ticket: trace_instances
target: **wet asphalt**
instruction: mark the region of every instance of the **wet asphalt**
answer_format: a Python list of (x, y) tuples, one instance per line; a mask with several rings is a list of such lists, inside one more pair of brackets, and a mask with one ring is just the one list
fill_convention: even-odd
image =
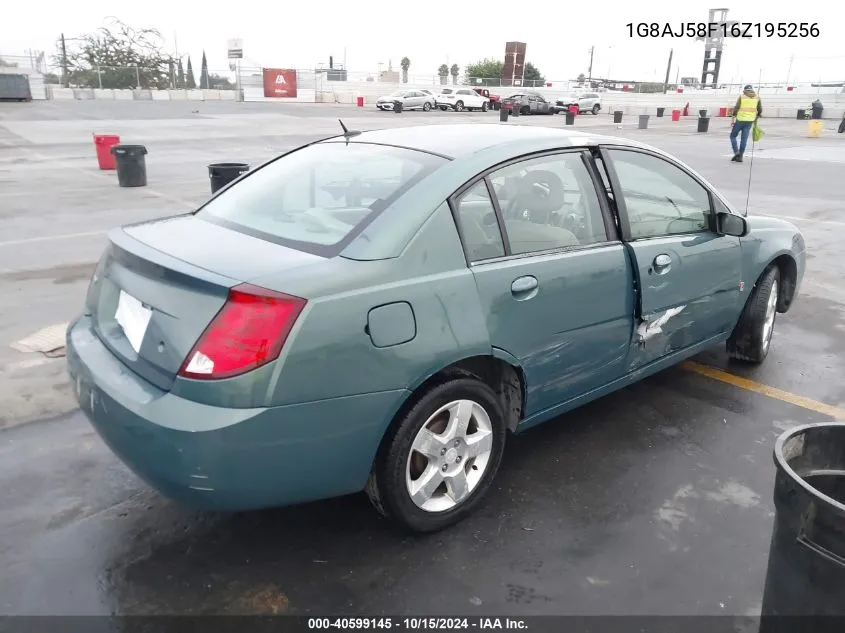
[[(772, 524), (773, 442), (780, 433), (796, 425), (832, 419), (826, 415), (676, 367), (508, 441), (503, 464), (486, 503), (466, 521), (440, 534), (410, 537), (379, 517), (362, 494), (279, 510), (224, 515), (196, 512), (168, 501), (144, 485), (111, 454), (78, 411), (0, 431), (0, 614), (401, 614), (537, 615), (554, 614), (750, 614), (759, 609)], [(774, 158), (757, 158), (750, 207), (791, 218), (804, 230), (811, 253), (803, 293), (788, 315), (779, 315), (772, 351), (764, 366), (752, 368), (728, 362), (721, 347), (700, 355), (694, 361), (842, 408), (845, 332), (839, 246), (845, 223), (840, 213), (843, 144), (824, 138), (827, 160), (777, 158), (811, 143), (785, 126), (773, 126), (768, 147)], [(674, 152), (726, 191), (732, 202), (744, 197), (748, 166), (728, 164), (725, 138), (684, 132), (655, 134), (648, 141)], [(70, 310), (73, 304), (61, 302), (55, 310)]]

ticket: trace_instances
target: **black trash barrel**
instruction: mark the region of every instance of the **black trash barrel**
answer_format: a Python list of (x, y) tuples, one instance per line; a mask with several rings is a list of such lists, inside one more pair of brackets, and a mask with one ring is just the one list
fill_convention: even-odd
[(516, 117), (520, 116), (520, 109), (521, 105), (517, 103), (513, 103), (511, 107), (510, 116)]
[(141, 145), (115, 145), (110, 150), (115, 158), (119, 187), (142, 187), (147, 185), (147, 179), (145, 161), (145, 155), (148, 153), (146, 147)]
[(508, 109), (504, 108), (499, 109), (500, 115), (500, 121), (503, 122), (507, 122), (509, 113)]
[(800, 120), (804, 120), (806, 117), (806, 109), (798, 109), (797, 112), (797, 119)]
[(614, 111), (614, 117), (613, 122), (616, 123), (622, 123), (623, 111)]
[(707, 109), (700, 109), (699, 112), (700, 118), (707, 118), (707, 113), (708, 113)]
[(773, 457), (776, 468), (774, 491), (775, 515), (761, 613), (761, 632), (777, 630), (779, 623), (767, 617), (791, 615), (845, 616), (845, 423), (824, 423), (801, 426), (783, 433), (776, 441)]
[(565, 116), (565, 124), (568, 125), (574, 125), (575, 119), (575, 113), (570, 111), (566, 111)]
[(211, 194), (215, 193), (229, 183), (233, 181), (249, 170), (249, 164), (228, 162), (226, 163), (216, 163), (208, 165), (208, 171), (211, 187)]
[(648, 129), (649, 115), (639, 115), (638, 125), (638, 129)]
[(393, 109), (395, 113), (401, 113), (403, 109), (403, 102), (398, 100), (394, 102), (394, 107)]
[(701, 133), (706, 133), (709, 128), (709, 121), (710, 121), (709, 117), (699, 117), (698, 122), (697, 131)]
[(664, 116), (665, 108), (666, 107), (658, 107), (656, 116), (659, 118), (661, 118)]

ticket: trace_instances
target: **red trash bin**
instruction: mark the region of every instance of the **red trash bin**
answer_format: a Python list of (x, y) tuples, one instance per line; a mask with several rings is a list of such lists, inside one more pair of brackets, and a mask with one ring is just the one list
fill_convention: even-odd
[(575, 105), (570, 105), (568, 108), (569, 112), (574, 113), (572, 114), (578, 115), (579, 113), (579, 106)]
[(672, 118), (671, 116), (672, 121), (676, 121), (676, 122), (680, 120), (680, 116), (681, 112), (680, 110), (672, 110)]
[(112, 147), (120, 144), (120, 137), (116, 135), (110, 135), (94, 134), (94, 140), (99, 167), (102, 170), (116, 170), (116, 164), (115, 159), (111, 151)]
[(364, 97), (362, 96), (358, 96), (357, 99), (357, 107), (364, 107)]
[(719, 110), (719, 117), (726, 117), (727, 115), (727, 107), (720, 107)]

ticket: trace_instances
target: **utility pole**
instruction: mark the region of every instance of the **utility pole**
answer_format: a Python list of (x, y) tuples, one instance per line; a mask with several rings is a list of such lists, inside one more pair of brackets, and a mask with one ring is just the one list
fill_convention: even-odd
[(787, 72), (786, 80), (787, 88), (789, 85), (789, 79), (791, 74), (791, 70), (795, 55), (794, 57), (794, 54), (790, 56), (790, 59), (789, 68)]
[(61, 35), (62, 65), (62, 84), (64, 88), (68, 88), (69, 84), (68, 71), (68, 65), (66, 47), (65, 38), (63, 32)]
[(666, 71), (663, 90), (664, 94), (667, 92), (669, 80), (672, 61), (673, 55), (673, 49), (670, 50), (669, 58)]
[(594, 55), (594, 46), (591, 46), (590, 51), (590, 62), (588, 72), (588, 85), (591, 89), (592, 85), (591, 81), (592, 77), (593, 57)]

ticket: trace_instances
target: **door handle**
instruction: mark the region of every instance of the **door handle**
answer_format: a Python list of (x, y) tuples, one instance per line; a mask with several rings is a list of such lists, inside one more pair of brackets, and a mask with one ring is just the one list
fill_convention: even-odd
[(539, 284), (537, 279), (532, 276), (524, 276), (519, 278), (518, 278), (512, 282), (511, 291), (513, 295), (519, 298), (529, 298), (534, 296)]
[(665, 254), (657, 255), (653, 261), (653, 271), (659, 274), (667, 272), (671, 267), (672, 262), (671, 257)]

